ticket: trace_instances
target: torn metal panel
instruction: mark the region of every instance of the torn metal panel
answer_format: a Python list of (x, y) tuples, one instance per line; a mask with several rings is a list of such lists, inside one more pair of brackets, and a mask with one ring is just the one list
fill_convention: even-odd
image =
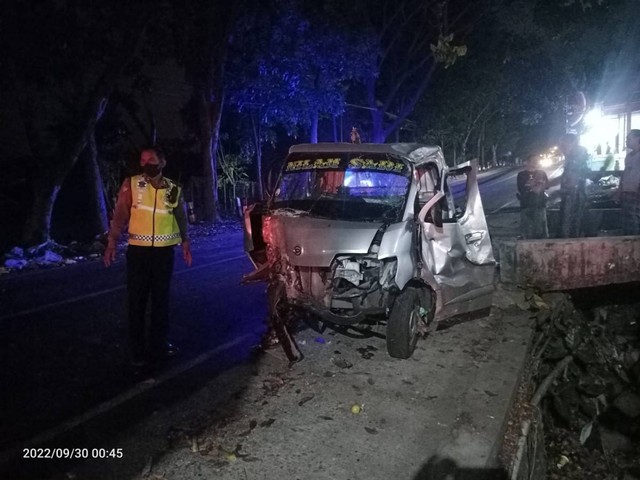
[(640, 236), (624, 236), (620, 237), (595, 237), (575, 239), (521, 240), (500, 243), (500, 280), (506, 283), (531, 284), (547, 291), (564, 290), (640, 281)]

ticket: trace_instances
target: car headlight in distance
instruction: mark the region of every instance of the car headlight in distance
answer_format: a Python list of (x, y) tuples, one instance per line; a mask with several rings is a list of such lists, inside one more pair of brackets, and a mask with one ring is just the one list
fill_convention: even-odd
[(540, 159), (539, 163), (540, 167), (544, 168), (551, 167), (553, 163), (551, 158), (547, 157), (544, 157)]

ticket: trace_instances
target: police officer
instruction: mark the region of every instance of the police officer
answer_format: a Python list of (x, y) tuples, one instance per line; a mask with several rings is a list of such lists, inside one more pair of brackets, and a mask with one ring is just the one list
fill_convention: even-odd
[[(181, 244), (183, 257), (187, 266), (191, 266), (192, 260), (181, 188), (177, 183), (163, 176), (162, 171), (166, 164), (165, 156), (157, 146), (142, 149), (140, 160), (143, 173), (124, 180), (119, 192), (103, 260), (106, 267), (110, 266), (115, 259), (116, 245), (124, 227), (128, 223), (127, 275), (129, 335), (131, 362), (134, 367), (142, 367), (177, 352), (176, 348), (168, 343), (170, 282), (173, 270), (175, 245)], [(148, 326), (146, 320), (146, 307), (150, 299), (150, 313)]]
[(626, 140), (627, 148), (627, 154), (625, 160), (625, 167), (622, 176), (620, 188), (621, 196), (621, 212), (623, 227), (623, 233), (626, 235), (640, 235), (640, 129), (633, 129), (628, 132)]

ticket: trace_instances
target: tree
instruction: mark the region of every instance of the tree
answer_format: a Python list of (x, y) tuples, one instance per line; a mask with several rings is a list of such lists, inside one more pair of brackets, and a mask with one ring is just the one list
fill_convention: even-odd
[[(550, 91), (546, 96), (552, 102), (537, 102), (538, 106), (532, 106), (531, 111), (559, 110), (562, 115), (566, 97), (577, 90), (586, 92), (593, 102), (606, 88), (605, 82), (611, 82), (610, 70), (618, 71), (615, 64), (628, 63), (630, 54), (637, 56), (637, 50), (630, 41), (630, 35), (638, 39), (638, 30), (633, 19), (637, 5), (632, 0), (571, 0), (563, 3), (552, 0), (518, 1), (498, 2), (492, 14), (498, 29), (503, 33), (508, 52), (507, 61), (520, 71), (519, 78), (525, 82), (531, 79), (544, 82), (543, 90)], [(535, 91), (531, 91), (528, 96), (533, 100)]]
[(467, 52), (464, 45), (460, 45), (466, 28), (470, 25), (467, 18), (480, 2), (471, 3), (467, 2), (416, 0), (378, 0), (374, 2), (351, 2), (346, 17), (352, 20), (352, 28), (360, 30), (362, 34), (372, 39), (371, 57), (367, 63), (369, 68), (362, 82), (362, 94), (358, 97), (366, 104), (371, 116), (371, 142), (383, 142), (403, 125), (429, 86), (438, 64), (448, 67)]
[(483, 155), (484, 145), (487, 135), (487, 128), (503, 117), (502, 112), (510, 107), (505, 80), (507, 78), (500, 51), (500, 38), (493, 33), (491, 28), (486, 28), (479, 22), (468, 38), (468, 54), (463, 62), (457, 62), (434, 79), (430, 88), (417, 108), (417, 112), (422, 118), (422, 124), (428, 126), (425, 136), (430, 140), (436, 140), (429, 130), (434, 129), (443, 142), (453, 147), (453, 161), (458, 164), (458, 153), (465, 161), (471, 144), (475, 142), (477, 149), (476, 154), (480, 159)]
[(318, 125), (321, 117), (332, 117), (344, 111), (347, 82), (362, 76), (362, 66), (367, 57), (363, 55), (365, 39), (341, 30), (316, 9), (317, 3), (291, 0), (273, 0), (243, 14), (236, 25), (228, 78), (230, 90), (228, 102), (232, 108), (248, 117), (255, 151), (259, 193), (262, 198), (262, 145), (272, 134), (273, 128), (282, 126), (289, 135), (302, 136), (307, 132), (310, 143), (318, 142)]
[[(231, 188), (230, 197), (233, 202), (237, 196), (237, 188), (240, 183), (248, 179), (248, 176), (246, 172), (247, 166), (250, 162), (248, 158), (235, 154), (226, 154), (225, 155), (221, 148), (217, 156), (222, 172), (221, 183), (225, 192), (228, 185)], [(225, 194), (225, 201), (227, 196)]]
[(205, 188), (203, 211), (203, 220), (212, 222), (217, 221), (218, 187), (216, 151), (219, 139), (220, 126), (225, 94), (225, 85), (224, 78), (229, 42), (236, 13), (242, 7), (241, 2), (233, 2), (226, 4), (209, 0), (195, 0), (188, 2), (173, 0), (173, 29), (176, 42), (176, 57), (186, 71), (186, 78), (193, 90), (193, 103), (198, 121), (198, 130), (194, 132), (198, 140), (202, 162)]
[[(97, 208), (103, 209), (101, 182), (96, 176), (96, 152), (94, 140), (95, 127), (103, 115), (116, 82), (134, 57), (143, 36), (146, 16), (142, 15), (143, 5), (87, 4), (79, 2), (39, 2), (23, 0), (6, 9), (2, 29), (5, 65), (11, 79), (12, 89), (19, 105), (19, 119), (25, 135), (29, 156), (33, 202), (28, 212), (22, 241), (29, 246), (50, 240), (51, 218), (54, 205), (61, 187), (69, 171), (79, 160), (83, 151), (88, 150), (86, 157), (94, 174), (93, 184), (97, 190), (93, 193)], [(106, 222), (103, 211), (100, 224)]]
[[(626, 11), (621, 1), (615, 0), (596, 2), (569, 2), (561, 3), (550, 0), (524, 1), (495, 2), (474, 26), (467, 38), (469, 53), (463, 62), (459, 62), (437, 78), (421, 106), (423, 121), (431, 130), (461, 133), (460, 146), (465, 151), (468, 143), (475, 140), (479, 156), (483, 156), (486, 145), (491, 145), (492, 161), (496, 161), (498, 146), (503, 142), (505, 149), (513, 149), (516, 140), (533, 127), (543, 131), (560, 133), (564, 127), (564, 109), (566, 96), (576, 90), (592, 92), (590, 96), (596, 98), (601, 85), (611, 42), (605, 42), (605, 36), (616, 38), (620, 35), (614, 33), (614, 24), (623, 25), (621, 17)], [(521, 146), (523, 155), (543, 146), (546, 140), (541, 139), (536, 142)]]

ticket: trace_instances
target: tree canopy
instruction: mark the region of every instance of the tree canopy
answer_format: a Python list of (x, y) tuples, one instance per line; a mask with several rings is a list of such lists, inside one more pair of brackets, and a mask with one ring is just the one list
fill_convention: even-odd
[[(442, 143), (448, 156), (496, 156), (511, 149), (534, 127), (558, 132), (564, 127), (567, 99), (577, 91), (584, 92), (591, 103), (613, 96), (638, 75), (640, 31), (635, 26), (635, 3), (630, 0), (479, 0), (356, 0), (346, 3), (335, 0), (242, 0), (228, 4), (209, 0), (122, 3), (18, 0), (4, 10), (1, 21), (2, 102), (8, 118), (0, 126), (3, 143), (2, 162), (19, 162), (11, 171), (23, 176), (29, 195), (25, 212), (23, 243), (34, 244), (50, 238), (52, 214), (59, 192), (76, 165), (87, 165), (83, 180), (95, 185), (93, 196), (99, 200), (107, 175), (114, 184), (115, 168), (105, 168), (104, 160), (123, 162), (140, 143), (171, 141), (193, 157), (199, 156), (206, 220), (216, 219), (219, 165), (217, 159), (220, 134), (235, 138), (223, 144), (229, 157), (252, 155), (260, 192), (263, 144), (300, 141), (336, 141), (357, 126), (363, 141), (426, 141)], [(157, 128), (159, 105), (169, 97), (184, 104), (184, 116), (170, 121), (183, 124), (181, 138), (167, 139)], [(174, 74), (152, 79), (140, 73), (155, 62), (170, 65)], [(94, 210), (106, 209), (98, 200)], [(93, 229), (105, 223), (104, 214)], [(175, 78), (185, 78), (178, 89)]]

